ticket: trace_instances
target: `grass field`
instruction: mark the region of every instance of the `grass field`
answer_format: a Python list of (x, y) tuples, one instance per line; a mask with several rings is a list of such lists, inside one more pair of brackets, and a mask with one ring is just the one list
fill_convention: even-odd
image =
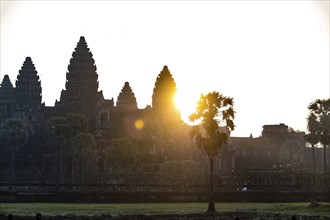
[[(2, 203), (0, 206), (0, 214), (8, 215), (10, 213), (15, 213), (15, 215), (32, 216), (39, 212), (45, 215), (51, 216), (62, 215), (80, 215), (89, 216), (106, 214), (117, 215), (150, 214), (178, 214), (199, 213), (204, 212), (207, 208), (207, 203), (146, 203), (124, 204), (76, 204), (54, 203)], [(260, 212), (272, 212), (276, 213), (313, 215), (328, 216), (330, 217), (330, 203), (321, 203), (313, 207), (308, 203), (216, 203), (216, 208), (218, 212), (227, 212), (236, 211), (237, 208), (241, 209), (248, 208), (256, 208)]]

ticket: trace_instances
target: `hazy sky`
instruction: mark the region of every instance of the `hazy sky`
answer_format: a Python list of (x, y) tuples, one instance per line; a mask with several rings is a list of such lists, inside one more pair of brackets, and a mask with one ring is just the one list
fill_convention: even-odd
[(236, 128), (231, 136), (260, 136), (263, 125), (283, 123), (297, 130), (306, 131), (307, 105), (316, 98), (330, 98), (329, 57), (329, 1), (165, 1), (5, 1), (1, 0), (1, 34), (0, 79), (7, 73), (14, 84), (26, 56), (31, 56), (41, 80), (43, 101), (51, 107), (60, 96), (61, 90), (65, 88), (66, 72), (71, 56), (80, 36), (85, 36), (88, 45), (94, 56), (99, 77), (99, 88), (107, 99), (116, 99), (126, 80), (130, 83), (141, 109), (150, 104), (155, 80), (164, 65), (168, 65), (177, 85), (182, 116), (185, 121), (188, 114), (193, 112), (195, 103), (198, 99), (200, 94), (215, 90), (234, 98), (236, 111)]

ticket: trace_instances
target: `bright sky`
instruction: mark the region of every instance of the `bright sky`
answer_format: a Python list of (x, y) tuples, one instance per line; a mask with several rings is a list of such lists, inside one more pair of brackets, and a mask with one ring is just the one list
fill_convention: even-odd
[(329, 1), (165, 1), (19, 1), (1, 1), (0, 79), (8, 73), (13, 85), (26, 56), (31, 56), (41, 79), (43, 99), (47, 106), (52, 106), (60, 96), (61, 90), (65, 88), (66, 72), (71, 56), (80, 36), (85, 36), (88, 45), (94, 56), (99, 77), (99, 88), (107, 99), (116, 99), (123, 86), (125, 81), (129, 81), (141, 109), (150, 104), (155, 80), (164, 65), (168, 65), (177, 85), (182, 117), (187, 121), (187, 115), (194, 111), (194, 106), (200, 94), (216, 90), (223, 94), (234, 98), (236, 113), (236, 128), (231, 136), (260, 136), (263, 125), (283, 123), (297, 130), (306, 131), (307, 105), (317, 98), (330, 98), (329, 57)]

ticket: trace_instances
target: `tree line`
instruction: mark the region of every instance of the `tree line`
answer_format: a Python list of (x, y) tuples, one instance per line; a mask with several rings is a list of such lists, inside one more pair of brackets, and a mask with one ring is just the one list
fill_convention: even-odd
[[(161, 123), (157, 121), (157, 116), (151, 115), (147, 118), (141, 135), (137, 138), (129, 136), (122, 132), (114, 137), (98, 137), (89, 127), (87, 118), (83, 114), (77, 113), (71, 113), (64, 116), (56, 116), (52, 117), (46, 122), (41, 137), (41, 147), (52, 155), (52, 161), (55, 160), (55, 164), (58, 169), (58, 183), (65, 183), (65, 178), (70, 173), (71, 183), (85, 183), (86, 177), (87, 166), (92, 167), (92, 170), (96, 170), (97, 162), (102, 160), (111, 180), (115, 180), (123, 182), (135, 171), (137, 166), (142, 161), (152, 161), (157, 160), (154, 162), (166, 161), (166, 164), (162, 170), (165, 173), (171, 173), (178, 167), (187, 171), (188, 166), (197, 166), (196, 158), (197, 154), (193, 149), (192, 142), (189, 138), (189, 126), (181, 122), (174, 123), (170, 126), (165, 126)], [(32, 136), (27, 124), (18, 118), (7, 118), (0, 128), (1, 152), (5, 152), (11, 156), (9, 167), (10, 179), (11, 183), (15, 176), (15, 158), (27, 145), (29, 138), (37, 138)], [(72, 167), (68, 173), (68, 165)], [(76, 180), (77, 175), (81, 178)]]
[[(233, 98), (225, 96), (217, 92), (210, 92), (205, 95), (201, 94), (200, 98), (196, 104), (196, 110), (188, 117), (191, 122), (197, 122), (197, 125), (189, 127), (190, 138), (195, 142), (196, 146), (203, 150), (206, 154), (209, 160), (209, 201), (208, 212), (215, 212), (214, 189), (214, 159), (227, 141), (231, 131), (235, 129), (234, 121), (235, 115)], [(88, 131), (88, 122), (84, 115), (73, 113), (63, 117), (53, 117), (48, 120), (45, 131), (48, 146), (53, 156), (57, 158), (60, 169), (60, 182), (64, 184), (64, 176), (63, 165), (65, 158), (71, 158), (72, 172), (72, 178), (74, 178), (74, 164), (80, 166), (81, 175), (81, 182), (84, 183), (85, 169), (88, 161), (91, 162), (97, 160), (99, 152), (95, 149), (96, 143), (94, 135)], [(167, 150), (165, 154), (168, 160), (175, 158), (175, 153), (181, 150), (177, 147), (182, 143), (182, 133), (175, 130), (178, 124), (172, 123), (169, 127), (165, 127), (154, 118), (146, 129), (149, 135), (146, 138), (139, 142), (127, 137), (112, 138), (110, 145), (106, 149), (107, 159), (114, 175), (118, 175), (118, 178), (123, 175), (129, 175), (138, 161), (140, 156), (152, 149), (149, 148), (144, 152), (138, 145), (142, 143), (149, 146), (154, 146), (154, 143), (164, 147), (157, 150)], [(320, 143), (324, 149), (324, 172), (327, 172), (326, 149), (330, 142), (330, 99), (318, 99), (308, 104), (309, 114), (307, 120), (307, 128), (309, 133), (305, 135), (306, 142), (310, 143), (312, 147), (314, 169), (316, 173), (315, 165), (314, 148), (316, 144)], [(10, 177), (13, 178), (14, 174), (15, 154), (23, 147), (27, 140), (28, 136), (27, 130), (23, 123), (20, 119), (10, 118), (5, 121), (0, 130), (0, 136), (3, 148), (9, 152), (11, 157), (10, 170)], [(171, 169), (169, 162), (164, 168)], [(193, 167), (192, 163), (187, 165)]]

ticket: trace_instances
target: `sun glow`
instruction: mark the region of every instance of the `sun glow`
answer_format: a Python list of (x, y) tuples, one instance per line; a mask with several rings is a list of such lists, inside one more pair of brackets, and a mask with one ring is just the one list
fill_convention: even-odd
[(191, 123), (188, 118), (190, 114), (191, 114), (195, 111), (196, 105), (198, 98), (191, 94), (178, 91), (175, 96), (175, 103), (181, 114), (181, 117), (184, 122), (191, 124)]

